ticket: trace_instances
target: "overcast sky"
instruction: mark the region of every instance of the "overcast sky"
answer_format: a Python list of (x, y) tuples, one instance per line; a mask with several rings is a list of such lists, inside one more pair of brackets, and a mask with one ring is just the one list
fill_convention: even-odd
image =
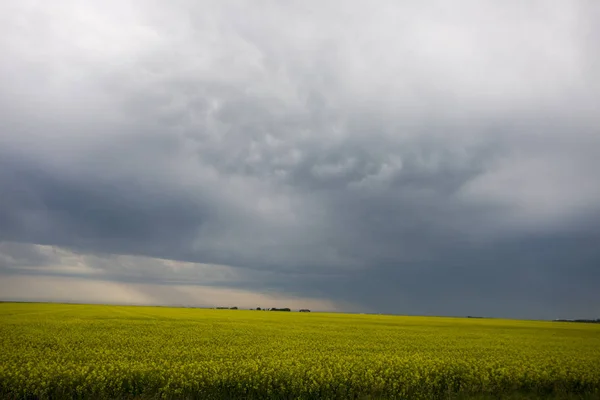
[(0, 299), (164, 304), (310, 307), (325, 310), (436, 315), (477, 315), (521, 318), (600, 317), (600, 4), (595, 1), (251, 1), (56, 1), (0, 0)]

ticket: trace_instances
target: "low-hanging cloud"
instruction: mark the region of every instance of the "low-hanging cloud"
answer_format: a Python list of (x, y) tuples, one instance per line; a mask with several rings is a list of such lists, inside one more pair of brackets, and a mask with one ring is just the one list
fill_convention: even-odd
[[(456, 315), (475, 314), (537, 318), (598, 315), (600, 215), (600, 133), (596, 107), (600, 102), (597, 5), (584, 1), (549, 4), (541, 1), (418, 5), (385, 1), (373, 7), (357, 2), (304, 3), (186, 2), (56, 2), (51, 5), (7, 1), (0, 8), (0, 238), (7, 243), (0, 250), (13, 255), (6, 273), (44, 276), (75, 271), (77, 263), (67, 256), (58, 261), (64, 270), (40, 268), (46, 263), (35, 246), (15, 257), (15, 244), (49, 246), (88, 257), (86, 278), (145, 284), (199, 284), (206, 271), (230, 271), (208, 284), (258, 292), (270, 290), (361, 307), (373, 311)], [(172, 271), (154, 259), (192, 264), (187, 273)], [(144, 261), (124, 263), (122, 256)]]

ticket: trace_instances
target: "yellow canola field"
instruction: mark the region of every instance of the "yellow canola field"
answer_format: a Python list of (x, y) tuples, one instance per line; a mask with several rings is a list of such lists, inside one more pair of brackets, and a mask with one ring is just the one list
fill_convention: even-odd
[(1, 303), (0, 308), (0, 398), (203, 398), (396, 398), (400, 399), (465, 398), (473, 396), (524, 396), (518, 398), (575, 396), (585, 398), (600, 398), (600, 324), (503, 320), (262, 311), (90, 305)]

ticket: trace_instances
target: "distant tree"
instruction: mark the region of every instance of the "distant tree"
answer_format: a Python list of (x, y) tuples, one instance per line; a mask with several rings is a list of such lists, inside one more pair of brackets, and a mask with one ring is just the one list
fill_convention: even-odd
[(260, 311), (261, 309), (262, 308), (258, 307), (255, 309)]
[(310, 312), (310, 310), (308, 309), (300, 309), (299, 312)]
[(271, 308), (270, 311), (284, 311), (289, 312), (292, 310), (289, 308)]
[(239, 308), (235, 306), (234, 307), (230, 307), (231, 310), (236, 310)]

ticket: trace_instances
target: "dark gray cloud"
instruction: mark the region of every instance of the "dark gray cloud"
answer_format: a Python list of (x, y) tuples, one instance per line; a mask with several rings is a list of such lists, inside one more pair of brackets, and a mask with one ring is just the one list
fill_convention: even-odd
[[(373, 311), (456, 315), (473, 314), (538, 318), (598, 315), (600, 299), (593, 288), (599, 285), (600, 182), (600, 122), (595, 111), (600, 101), (597, 5), (585, 1), (551, 5), (537, 1), (490, 4), (466, 1), (460, 6), (436, 2), (427, 7), (387, 1), (373, 8), (354, 2), (331, 2), (326, 6), (303, 2), (275, 3), (206, 2), (200, 7), (187, 2), (107, 2), (83, 5), (66, 1), (47, 6), (7, 1), (0, 6), (0, 86), (0, 240), (5, 241), (1, 269), (14, 273), (56, 274), (146, 284), (211, 284), (263, 293), (273, 291), (331, 301)], [(49, 245), (84, 259), (62, 256), (49, 262), (34, 244)], [(197, 263), (173, 269), (164, 260)]]

